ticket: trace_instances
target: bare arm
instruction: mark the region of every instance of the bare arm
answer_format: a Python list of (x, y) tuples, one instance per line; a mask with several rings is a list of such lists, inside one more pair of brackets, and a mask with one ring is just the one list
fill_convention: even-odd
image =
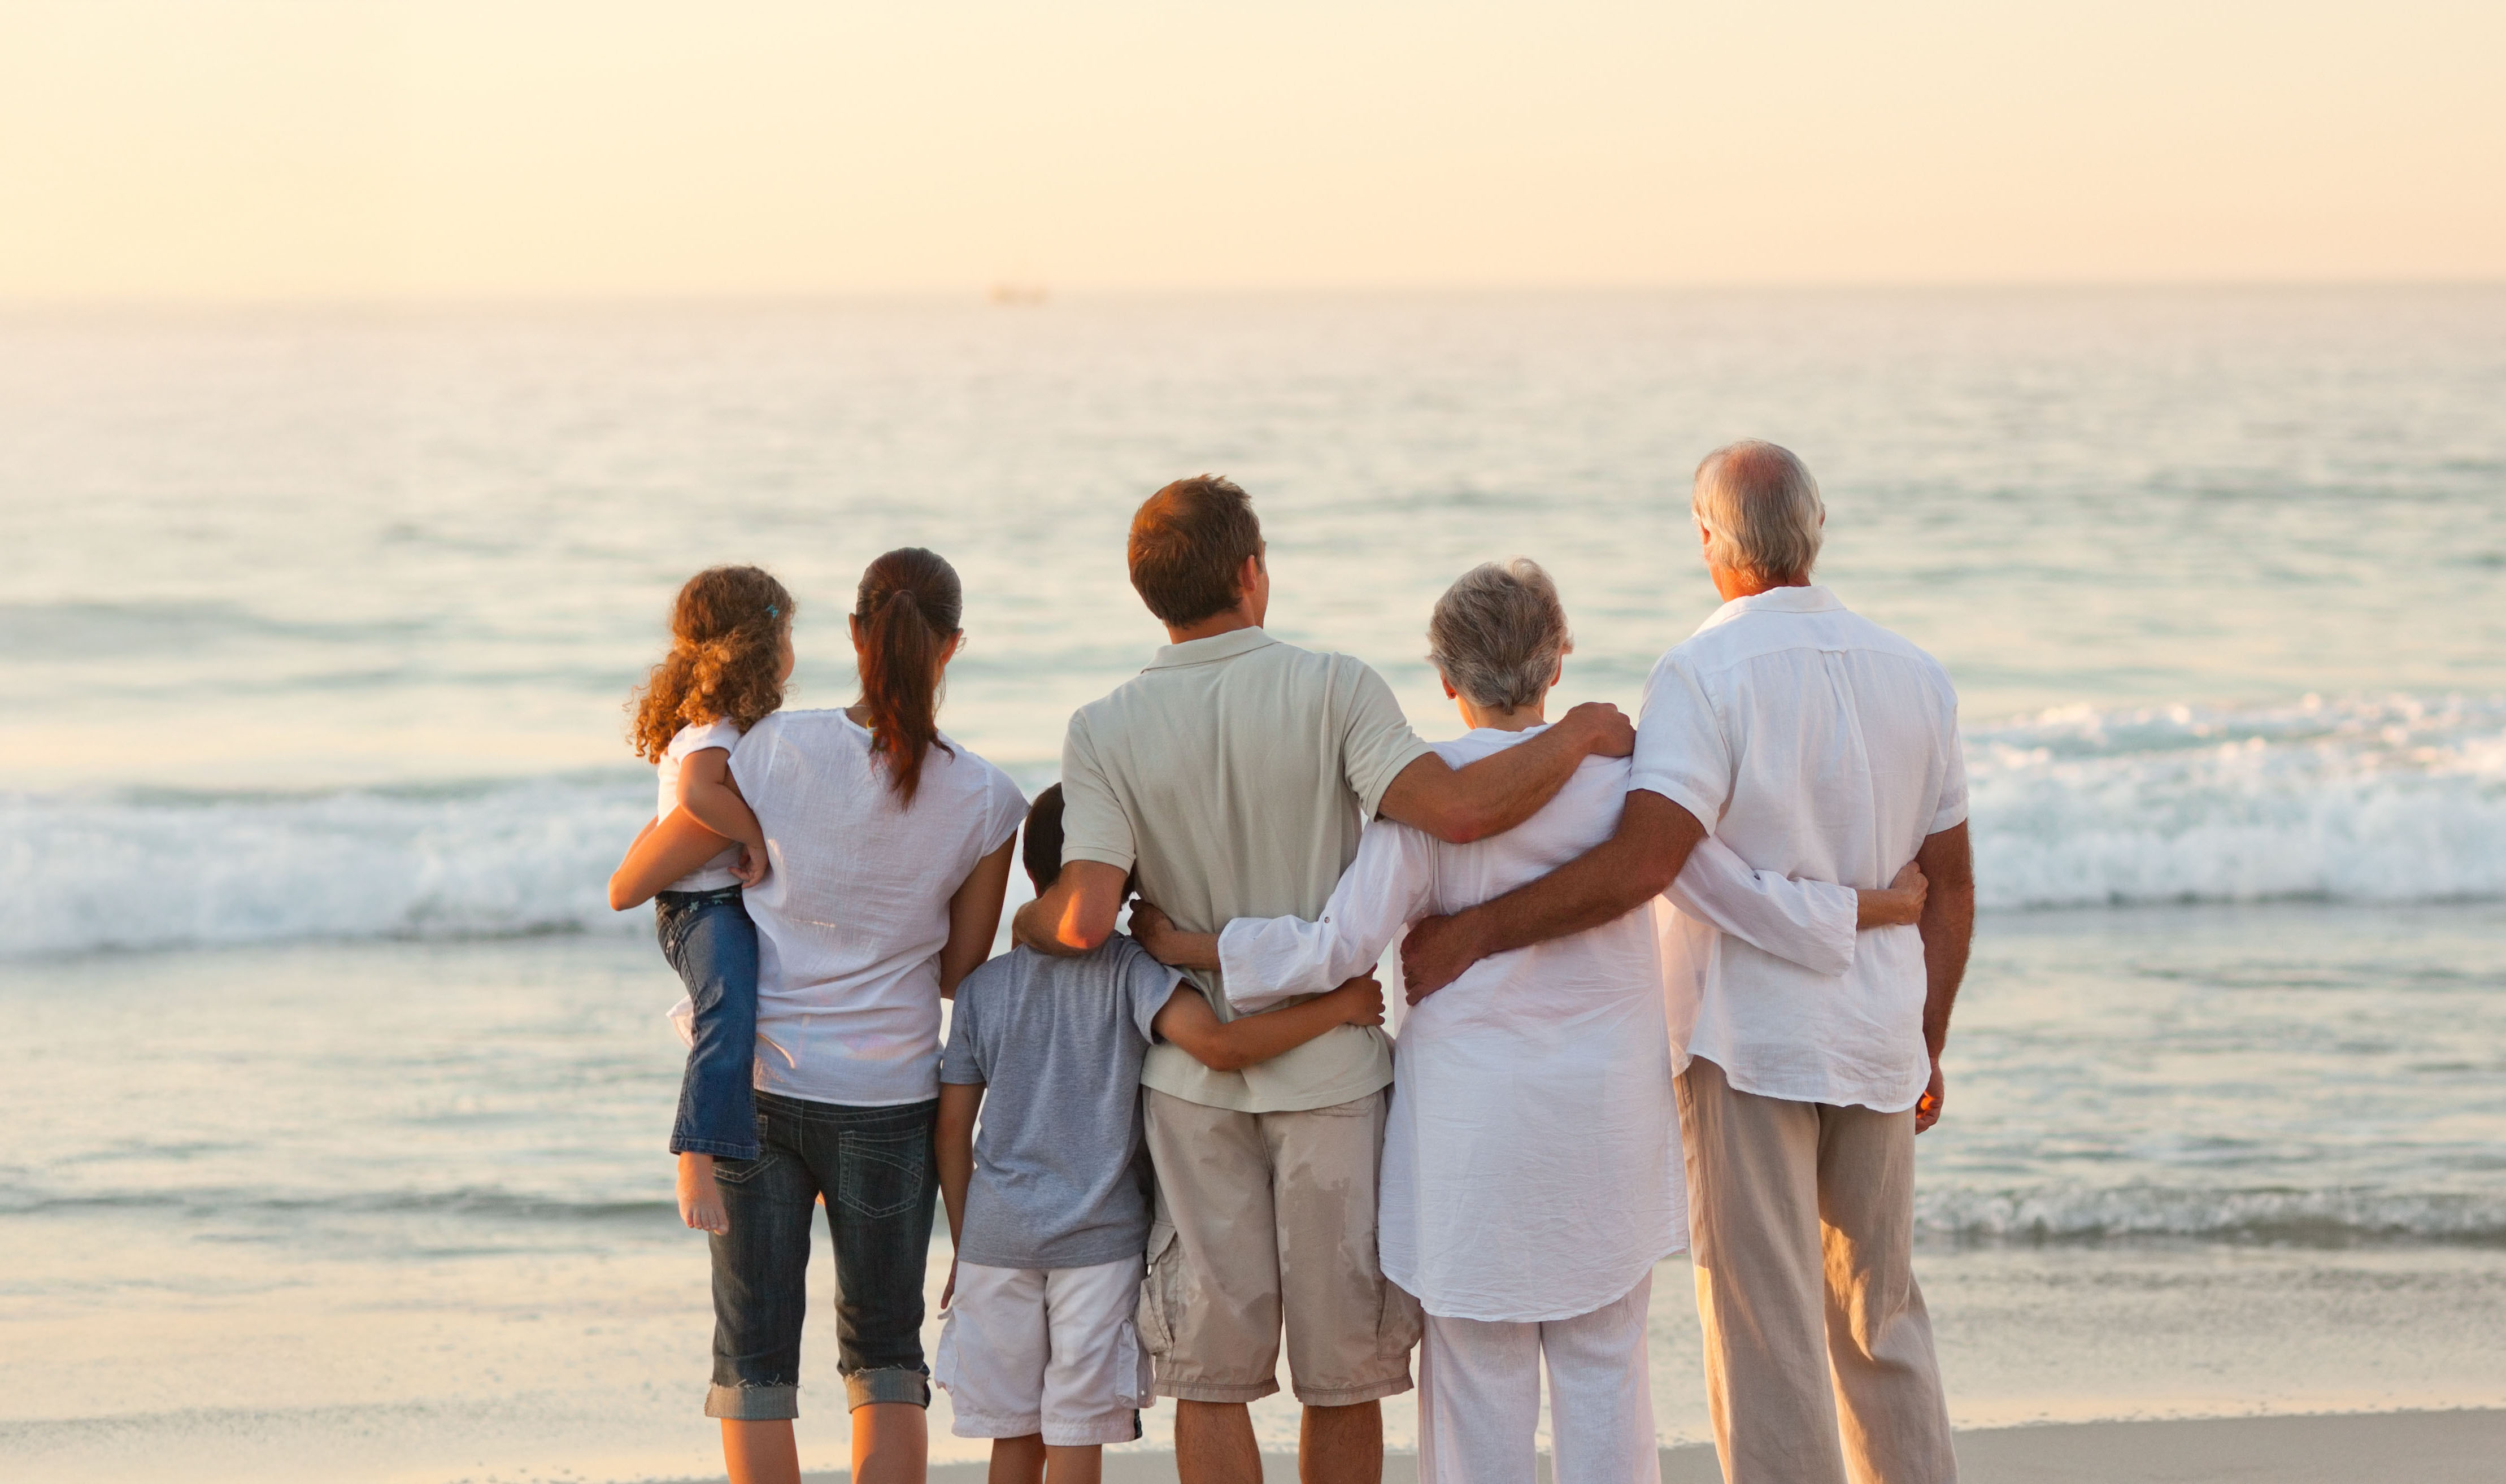
[(985, 1090), (984, 1084), (945, 1083), (941, 1086), (936, 1132), (936, 1159), (940, 1185), (952, 1244), (952, 1262), (940, 1306), (945, 1310), (952, 1300), (955, 1276), (954, 1249), (962, 1244), (965, 1202), (974, 1161), (973, 1146), (976, 1117)]
[(1883, 889), (1856, 889), (1857, 906), (1856, 929), (1866, 930), (1878, 927), (1915, 925), (1920, 922), (1927, 901), (1929, 883), (1918, 862), (1910, 862), (1896, 873), (1888, 887)]
[(1171, 968), (1220, 970), (1220, 934), (1189, 934), (1175, 928), (1162, 909), (1144, 901), (1134, 905), (1130, 925), (1131, 935), (1154, 959)]
[(1381, 986), (1369, 974), (1350, 979), (1331, 992), (1298, 1004), (1222, 1023), (1198, 989), (1180, 985), (1153, 1022), (1157, 1033), (1213, 1070), (1234, 1071), (1268, 1060), (1342, 1025), (1380, 1025), (1383, 1019)]
[(1411, 825), (1448, 843), (1465, 843), (1509, 830), (1547, 803), (1588, 756), (1627, 757), (1634, 750), (1634, 726), (1613, 706), (1601, 702), (1578, 705), (1540, 735), (1482, 759), (1456, 771), (1433, 754), (1414, 760), (1397, 775), (1379, 799), (1378, 814)]
[(1663, 891), (1676, 878), (1706, 830), (1683, 807), (1648, 789), (1629, 792), (1617, 830), (1609, 840), (1545, 877), (1450, 917), (1425, 917), (1413, 924), (1402, 949), (1403, 972), (1412, 1004), (1451, 982), (1476, 962), (1491, 955), (1587, 930), (1614, 920)]
[(1014, 941), (1052, 956), (1076, 956), (1093, 950), (1111, 935), (1124, 901), (1128, 872), (1096, 861), (1068, 861), (1044, 895), (1021, 906), (1013, 920)]
[(768, 859), (764, 832), (730, 773), (728, 749), (706, 748), (692, 752), (683, 757), (677, 781), (678, 805), (719, 835), (741, 844), (761, 863)]
[(1953, 1006), (1969, 957), (1975, 914), (1975, 894), (1968, 825), (1963, 823), (1926, 837), (1915, 863), (1931, 883), (1918, 926), (1924, 947), (1926, 996), (1922, 1027), (1932, 1067), (1929, 1084), (1917, 1110), (1916, 1130), (1923, 1133), (1939, 1121), (1945, 1104), (1945, 1081), (1940, 1065)]
[(1017, 842), (1015, 834), (979, 863), (949, 901), (949, 936), (941, 952), (941, 991), (944, 998), (952, 998), (959, 983), (989, 957), (997, 930)]
[(684, 810), (674, 809), (665, 819), (645, 826), (609, 881), (609, 903), (615, 911), (638, 906), (684, 876), (698, 869), (734, 843), (707, 828)]

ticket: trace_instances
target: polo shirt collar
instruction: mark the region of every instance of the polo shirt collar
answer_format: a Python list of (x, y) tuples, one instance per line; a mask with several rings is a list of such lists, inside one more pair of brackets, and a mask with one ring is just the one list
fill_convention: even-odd
[(1180, 667), (1228, 659), (1278, 642), (1257, 626), (1234, 630), (1210, 637), (1161, 647), (1146, 669)]
[(1699, 626), (1700, 633), (1750, 613), (1776, 613), (1799, 614), (1843, 611), (1844, 607), (1832, 591), (1821, 583), (1802, 586), (1778, 586), (1758, 594), (1735, 599), (1722, 605)]

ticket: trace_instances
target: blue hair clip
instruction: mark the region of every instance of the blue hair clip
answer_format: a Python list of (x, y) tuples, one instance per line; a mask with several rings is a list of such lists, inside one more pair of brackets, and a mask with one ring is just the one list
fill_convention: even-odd
[(766, 610), (767, 614), (770, 618), (779, 617), (779, 608), (774, 605), (769, 605)]

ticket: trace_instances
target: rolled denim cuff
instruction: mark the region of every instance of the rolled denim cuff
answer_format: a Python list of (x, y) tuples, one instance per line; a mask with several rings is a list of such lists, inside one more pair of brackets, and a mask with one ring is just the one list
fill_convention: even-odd
[(704, 1416), (725, 1420), (745, 1421), (792, 1420), (799, 1416), (797, 1385), (765, 1386), (755, 1385), (729, 1386), (716, 1384), (709, 1387), (704, 1408)]
[(857, 1371), (843, 1377), (849, 1410), (878, 1403), (903, 1403), (927, 1409), (930, 1403), (930, 1382), (927, 1372), (918, 1367), (889, 1366)]

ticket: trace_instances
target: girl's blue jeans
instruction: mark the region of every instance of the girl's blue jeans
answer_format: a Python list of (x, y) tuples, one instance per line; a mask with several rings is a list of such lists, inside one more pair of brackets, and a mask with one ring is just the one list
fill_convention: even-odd
[(681, 977), (694, 1007), (693, 1038), (669, 1147), (672, 1153), (693, 1152), (748, 1160), (759, 1155), (753, 1085), (759, 961), (755, 929), (736, 886), (706, 892), (662, 892), (656, 897), (656, 931), (664, 956)]

